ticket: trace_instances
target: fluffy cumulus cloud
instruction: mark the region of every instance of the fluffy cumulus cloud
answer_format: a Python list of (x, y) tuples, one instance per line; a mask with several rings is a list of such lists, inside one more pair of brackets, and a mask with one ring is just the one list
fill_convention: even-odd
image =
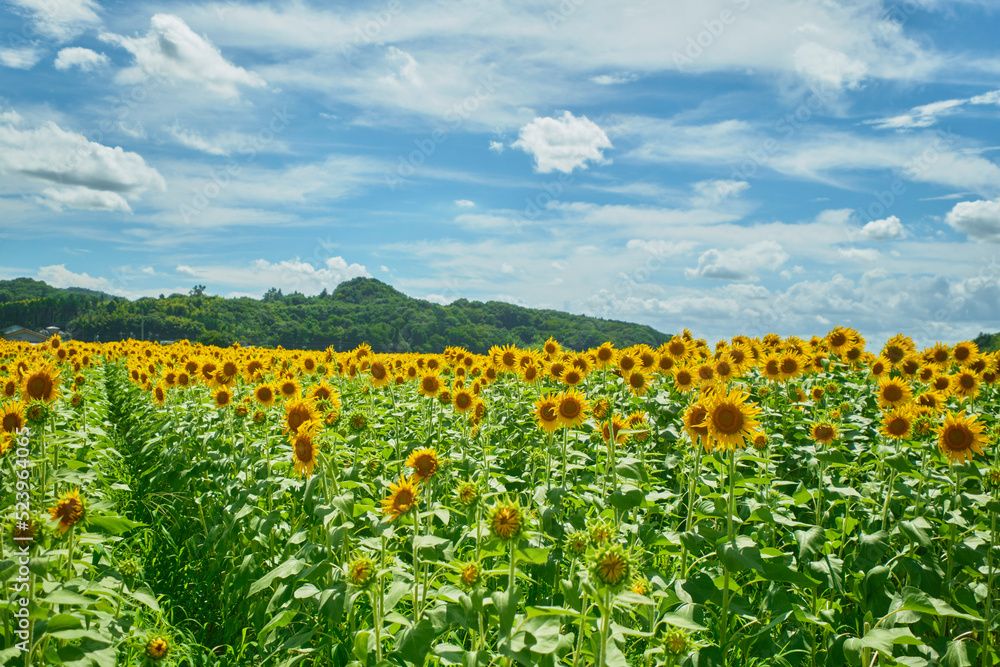
[[(20, 193), (38, 194), (57, 208), (63, 207), (112, 210), (129, 210), (127, 199), (137, 197), (146, 191), (166, 189), (165, 181), (156, 169), (148, 166), (140, 155), (94, 142), (78, 133), (63, 129), (51, 121), (34, 126), (14, 111), (0, 112), (0, 174), (12, 178), (10, 187), (20, 187)], [(48, 186), (39, 192), (38, 183)]]
[(72, 67), (78, 67), (83, 71), (90, 71), (100, 66), (106, 65), (110, 62), (108, 56), (102, 53), (96, 52), (90, 49), (79, 47), (71, 47), (60, 50), (54, 63), (54, 67), (58, 70), (66, 70)]
[(77, 287), (97, 290), (112, 293), (119, 293), (108, 279), (101, 277), (93, 277), (86, 273), (76, 273), (66, 268), (65, 264), (39, 267), (38, 272), (38, 278), (54, 287), (60, 288)]
[(586, 169), (588, 161), (604, 164), (605, 160), (602, 150), (614, 148), (606, 133), (595, 123), (584, 116), (578, 118), (568, 111), (564, 111), (561, 117), (557, 118), (548, 117), (536, 118), (521, 128), (518, 140), (512, 144), (512, 148), (518, 148), (535, 157), (535, 170), (540, 173), (549, 173), (554, 170), (569, 173), (578, 168)]
[(10, 0), (10, 4), (18, 8), (21, 13), (31, 21), (35, 31), (40, 35), (61, 42), (69, 41), (89, 28), (99, 25), (101, 21), (97, 13), (99, 6), (94, 0)]
[(1000, 199), (982, 200), (958, 203), (948, 214), (945, 219), (946, 223), (956, 230), (965, 233), (971, 240), (1000, 243)]
[(858, 238), (864, 240), (880, 240), (901, 239), (906, 237), (906, 232), (899, 218), (895, 216), (889, 216), (888, 218), (870, 221), (862, 227), (858, 233)]
[(131, 53), (135, 60), (134, 66), (123, 70), (119, 76), (122, 83), (135, 83), (150, 77), (161, 78), (176, 84), (192, 84), (218, 97), (231, 99), (239, 97), (241, 87), (257, 88), (266, 86), (265, 81), (257, 74), (229, 62), (214, 45), (205, 38), (197, 34), (178, 16), (167, 14), (157, 14), (152, 17), (150, 28), (144, 36), (129, 37), (108, 33), (101, 34), (102, 41), (120, 46)]
[(767, 240), (755, 243), (746, 247), (720, 250), (714, 248), (706, 251), (699, 257), (697, 267), (685, 269), (685, 275), (689, 280), (698, 278), (737, 281), (757, 280), (757, 272), (764, 270), (773, 271), (782, 265), (789, 257), (780, 244), (774, 241)]
[(186, 278), (195, 278), (213, 286), (229, 286), (243, 290), (257, 290), (260, 294), (272, 287), (280, 288), (284, 293), (299, 292), (308, 295), (320, 293), (324, 289), (330, 290), (340, 283), (358, 277), (372, 277), (364, 265), (349, 263), (340, 256), (334, 256), (321, 261), (311, 262), (298, 258), (276, 262), (258, 259), (243, 265), (212, 265), (200, 266), (180, 265), (175, 268), (175, 273)]

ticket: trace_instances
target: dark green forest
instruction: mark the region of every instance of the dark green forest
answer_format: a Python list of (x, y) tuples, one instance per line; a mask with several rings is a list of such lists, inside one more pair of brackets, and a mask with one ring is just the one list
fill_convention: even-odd
[(261, 299), (207, 296), (204, 286), (196, 286), (188, 293), (133, 300), (79, 288), (59, 289), (28, 278), (0, 281), (0, 330), (14, 324), (36, 329), (57, 325), (79, 340), (104, 342), (124, 339), (171, 340), (184, 339), (223, 346), (237, 342), (241, 344), (302, 349), (352, 349), (365, 341), (377, 352), (440, 352), (447, 346), (461, 346), (472, 352), (485, 353), (493, 345), (538, 346), (551, 336), (572, 349), (585, 349), (612, 340), (618, 347), (641, 343), (657, 346), (671, 337), (647, 326), (544, 310), (530, 309), (502, 302), (479, 302), (460, 299), (445, 306), (409, 297), (376, 279), (358, 278), (340, 284), (333, 292), (310, 297), (297, 293), (286, 295), (273, 288)]

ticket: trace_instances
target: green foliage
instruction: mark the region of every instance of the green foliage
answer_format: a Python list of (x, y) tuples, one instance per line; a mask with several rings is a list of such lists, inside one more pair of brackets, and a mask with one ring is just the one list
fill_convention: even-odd
[(78, 339), (104, 342), (145, 336), (148, 340), (189, 340), (224, 347), (238, 341), (242, 344), (301, 349), (352, 349), (366, 342), (377, 352), (439, 352), (447, 346), (459, 346), (482, 355), (493, 345), (540, 347), (551, 335), (571, 349), (586, 349), (610, 340), (619, 347), (643, 343), (656, 347), (670, 338), (647, 326), (544, 310), (531, 309), (500, 302), (474, 302), (462, 299), (444, 306), (406, 296), (375, 279), (357, 278), (341, 284), (330, 294), (308, 297), (298, 293), (284, 295), (272, 287), (261, 300), (246, 298), (227, 299), (204, 294), (204, 286), (196, 285), (188, 295), (174, 294), (160, 299), (144, 298), (133, 301), (85, 290), (58, 290), (35, 280), (0, 281), (0, 328), (14, 324), (35, 328), (59, 325)]

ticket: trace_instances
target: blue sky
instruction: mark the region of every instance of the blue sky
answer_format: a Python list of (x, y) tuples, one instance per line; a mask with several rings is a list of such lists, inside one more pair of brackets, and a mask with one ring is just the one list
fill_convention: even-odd
[(1000, 8), (984, 0), (716, 0), (668, 2), (392, 0), (356, 3), (140, 2), (81, 0), (5, 0), (0, 9), (0, 279), (27, 275), (57, 286), (85, 286), (135, 298), (207, 285), (209, 294), (261, 296), (271, 286), (312, 295), (355, 276), (373, 276), (412, 296), (445, 304), (457, 298), (507, 301), (648, 324), (667, 333), (686, 327), (711, 340), (741, 333), (823, 334), (836, 324), (854, 326), (875, 344), (902, 330), (923, 345), (1000, 330), (1000, 130), (1000, 56), (995, 47)]

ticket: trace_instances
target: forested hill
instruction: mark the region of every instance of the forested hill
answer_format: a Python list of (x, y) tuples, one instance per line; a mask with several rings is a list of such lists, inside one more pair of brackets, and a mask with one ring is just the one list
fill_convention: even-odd
[(273, 288), (261, 299), (208, 296), (200, 285), (189, 293), (130, 301), (91, 290), (54, 288), (26, 277), (8, 281), (0, 281), (0, 330), (15, 324), (37, 329), (55, 325), (65, 329), (78, 339), (108, 341), (131, 337), (153, 340), (188, 340), (225, 346), (237, 341), (243, 344), (285, 348), (349, 350), (366, 341), (376, 351), (439, 352), (449, 345), (461, 346), (473, 352), (484, 353), (493, 345), (512, 344), (520, 346), (541, 345), (550, 335), (573, 350), (596, 346), (607, 340), (620, 347), (640, 343), (657, 346), (671, 337), (646, 326), (569, 314), (557, 311), (530, 309), (502, 302), (478, 302), (461, 299), (445, 306), (409, 297), (376, 279), (358, 278), (340, 284), (334, 291), (309, 298), (299, 293), (286, 295)]

